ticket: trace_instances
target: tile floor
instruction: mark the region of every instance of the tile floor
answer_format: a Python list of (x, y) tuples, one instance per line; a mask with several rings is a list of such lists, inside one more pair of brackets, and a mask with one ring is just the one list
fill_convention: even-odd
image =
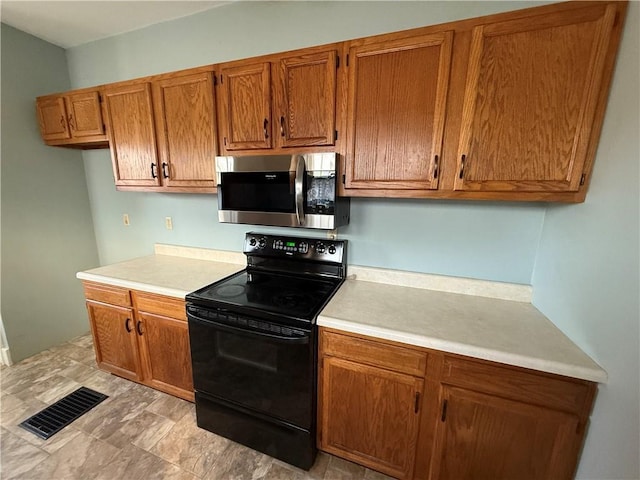
[[(85, 335), (29, 358), (13, 366), (0, 368), (0, 479), (51, 480), (179, 479), (250, 480), (383, 480), (389, 477), (330, 455), (320, 453), (315, 464), (308, 473), (197, 427), (193, 404), (109, 374), (97, 369), (90, 335)], [(20, 422), (81, 386), (85, 386), (108, 395), (108, 399), (46, 441), (17, 426)]]

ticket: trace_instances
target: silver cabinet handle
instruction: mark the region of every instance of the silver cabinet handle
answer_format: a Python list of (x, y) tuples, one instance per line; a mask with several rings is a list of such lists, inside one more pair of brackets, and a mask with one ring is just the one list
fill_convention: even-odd
[(303, 225), (305, 221), (304, 208), (304, 190), (303, 192), (305, 169), (305, 164), (304, 159), (302, 155), (296, 155), (297, 159), (296, 173), (295, 182), (295, 195), (296, 213), (298, 220), (299, 225)]

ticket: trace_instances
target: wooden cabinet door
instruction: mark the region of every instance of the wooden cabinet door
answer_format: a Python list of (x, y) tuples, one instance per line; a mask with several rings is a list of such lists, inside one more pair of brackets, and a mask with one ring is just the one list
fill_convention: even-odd
[(156, 139), (153, 114), (153, 109), (150, 84), (145, 82), (139, 84), (115, 86), (105, 89), (105, 110), (107, 115), (111, 154), (115, 180), (116, 185), (153, 186), (160, 185), (160, 177), (156, 147)]
[(322, 361), (321, 386), (321, 448), (326, 451), (357, 462), (400, 479), (411, 478), (417, 441), (419, 402), (424, 380), (415, 377), (334, 357), (325, 356)]
[(585, 165), (598, 97), (616, 12), (616, 5), (595, 4), (584, 8), (478, 26), (474, 27), (468, 68), (455, 185), (456, 190), (534, 192), (569, 192), (578, 190)]
[(191, 401), (195, 400), (194, 395), (188, 328), (187, 321), (144, 312), (137, 312), (137, 322), (136, 326), (145, 373), (145, 383), (152, 387)]
[(98, 91), (93, 91), (68, 95), (66, 99), (67, 114), (68, 122), (71, 134), (74, 138), (79, 138), (105, 134), (100, 102), (100, 97)]
[(38, 99), (36, 105), (40, 129), (43, 140), (57, 140), (70, 138), (71, 134), (68, 127), (66, 111), (64, 97), (60, 96), (42, 98)]
[(371, 43), (365, 39), (351, 44), (349, 51), (349, 68), (346, 185), (346, 189), (437, 189), (451, 57), (453, 32), (447, 31), (422, 36)]
[(95, 302), (87, 301), (86, 303), (93, 337), (97, 363), (100, 368), (131, 380), (138, 381), (142, 380), (142, 373), (137, 344), (133, 311), (129, 308), (113, 306)]
[(270, 62), (236, 66), (221, 69), (220, 82), (220, 125), (222, 132), (222, 149), (227, 150), (258, 149), (267, 149), (272, 147)]
[(446, 480), (474, 479), (481, 480), (552, 480), (573, 479), (577, 443), (582, 438), (578, 433), (578, 418), (573, 415), (529, 404), (513, 401), (460, 388), (444, 386), (443, 398), (446, 403), (438, 429), (431, 479)]
[(284, 58), (277, 63), (278, 75), (276, 86), (276, 107), (274, 111), (276, 118), (279, 143), (280, 147), (289, 147), (323, 145), (331, 145), (335, 144), (336, 82), (337, 57), (336, 50)]
[(159, 80), (154, 83), (154, 96), (158, 143), (161, 166), (160, 170), (163, 185), (170, 187), (215, 187), (215, 156), (217, 152), (215, 136), (216, 132), (212, 72), (204, 72)]

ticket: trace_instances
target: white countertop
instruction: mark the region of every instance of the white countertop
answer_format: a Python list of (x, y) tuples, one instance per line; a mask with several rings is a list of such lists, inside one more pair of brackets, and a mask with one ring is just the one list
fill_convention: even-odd
[(428, 348), (597, 382), (607, 382), (607, 373), (567, 337), (530, 303), (525, 302), (447, 292), (352, 279), (348, 278), (318, 317), (317, 325)]
[[(82, 280), (92, 281), (184, 299), (186, 295), (191, 292), (225, 277), (244, 268), (246, 264), (236, 262), (244, 259), (244, 255), (231, 252), (219, 252), (218, 256), (215, 251), (190, 248), (178, 249), (174, 248), (170, 250), (169, 246), (157, 245), (156, 252), (171, 252), (171, 254), (156, 254), (76, 273), (76, 277)], [(226, 261), (216, 261), (215, 258), (221, 258)]]
[[(497, 362), (598, 382), (607, 382), (607, 373), (568, 338), (528, 301), (531, 295), (530, 286), (525, 286), (353, 266), (348, 266), (349, 277), (317, 318), (318, 325)], [(79, 279), (98, 282), (180, 298), (191, 292), (245, 268), (245, 256), (239, 253), (159, 244), (155, 248), (156, 254), (76, 273)]]

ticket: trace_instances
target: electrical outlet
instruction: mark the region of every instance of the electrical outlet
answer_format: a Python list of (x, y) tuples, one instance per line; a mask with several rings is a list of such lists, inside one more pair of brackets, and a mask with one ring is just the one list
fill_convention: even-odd
[(130, 224), (130, 222), (129, 215), (125, 213), (122, 217), (123, 221), (123, 223), (125, 226), (129, 226)]
[(170, 217), (166, 217), (165, 220), (165, 225), (167, 230), (171, 230), (173, 229), (172, 218)]
[(326, 234), (327, 238), (332, 240), (336, 240), (338, 236), (338, 232), (337, 229), (332, 229), (334, 230), (328, 230)]

